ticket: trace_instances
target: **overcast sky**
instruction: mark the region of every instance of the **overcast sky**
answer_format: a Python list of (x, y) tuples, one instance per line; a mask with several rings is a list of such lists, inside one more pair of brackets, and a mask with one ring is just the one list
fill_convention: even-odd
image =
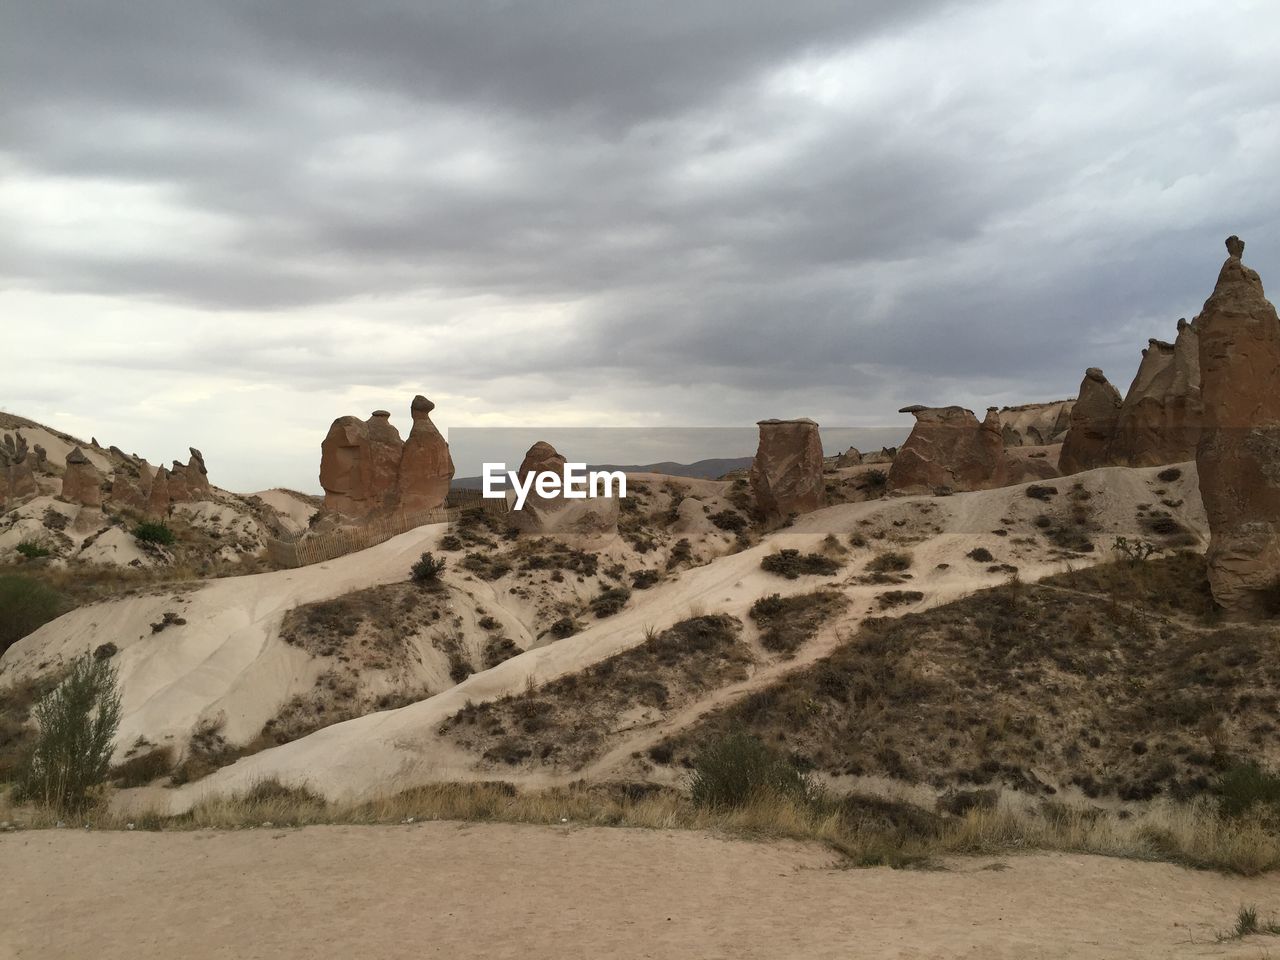
[(1211, 289), (1230, 232), (1247, 240), (1246, 262), (1280, 285), (1280, 13), (1273, 0), (931, 2), (927, 0), (681, 0), (677, 2), (304, 0), (45, 0), (0, 6), (0, 408), (163, 461), (202, 447), (216, 484), (245, 491), (280, 484), (318, 491), (319, 444), (334, 416), (386, 407), (404, 431), (415, 392), (434, 399), (438, 425), (748, 426), (759, 418), (809, 416), (827, 425), (903, 424), (906, 403), (988, 406), (1073, 396), (1086, 366), (1099, 365), (1125, 390), (1148, 337), (1173, 338), (1178, 316), (1194, 316)]

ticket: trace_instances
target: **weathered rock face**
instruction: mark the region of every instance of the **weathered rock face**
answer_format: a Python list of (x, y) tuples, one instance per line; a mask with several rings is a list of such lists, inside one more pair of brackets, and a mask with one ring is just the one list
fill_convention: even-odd
[(409, 511), (433, 510), (443, 505), (447, 497), (454, 470), (448, 444), (430, 419), (434, 404), (426, 398), (420, 395), (414, 398), (411, 407), (413, 426), (403, 448), (398, 469), (399, 502), (402, 509)]
[(693, 497), (685, 497), (679, 502), (676, 513), (676, 518), (670, 528), (673, 533), (686, 536), (691, 535), (702, 535), (715, 532), (716, 528), (709, 518), (705, 506), (702, 501)]
[(418, 395), (411, 406), (414, 423), (407, 443), (390, 422), (390, 412), (378, 409), (366, 422), (350, 416), (341, 417), (334, 421), (322, 445), (320, 483), (325, 492), (325, 509), (350, 518), (363, 518), (396, 510), (419, 511), (441, 507), (447, 496), (454, 469), (447, 443), (432, 422), (429, 415), (435, 404)]
[(202, 500), (210, 498), (212, 494), (212, 486), (208, 478), (208, 473), (204, 458), (201, 452), (193, 447), (189, 447), (190, 459), (186, 467), (186, 484), (189, 497), (194, 501)]
[(1172, 344), (1152, 339), (1143, 353), (1142, 362), (1122, 405), (1108, 452), (1108, 463), (1139, 467), (1187, 461), (1194, 457), (1202, 418), (1198, 337), (1196, 324), (1179, 320), (1177, 341)]
[(1038, 446), (1058, 443), (1062, 441), (1070, 425), (1071, 411), (1075, 404), (1075, 400), (1060, 400), (1051, 402), (1030, 404), (1001, 408), (999, 414), (1003, 442), (1005, 446)]
[(365, 422), (353, 417), (342, 417), (334, 421), (322, 446), (320, 481), (325, 491), (325, 505), (327, 509), (351, 517), (363, 517), (394, 506), (398, 475), (403, 443), (396, 428), (389, 423), (389, 412), (378, 410)]
[(763, 420), (758, 422), (759, 442), (748, 476), (757, 506), (768, 522), (778, 523), (793, 514), (803, 514), (826, 506), (826, 495), (823, 474), (823, 453), (818, 424), (809, 418), (791, 420)]
[(1108, 463), (1109, 448), (1116, 431), (1116, 427), (1123, 402), (1118, 392), (1099, 368), (1089, 368), (1082, 381), (1078, 398), (1071, 411), (1071, 424), (1063, 443), (1059, 459), (1059, 468), (1064, 475), (1103, 466)]
[(1229, 256), (1221, 270), (1214, 290), (1197, 319), (1203, 422), (1196, 458), (1201, 494), (1208, 518), (1211, 537), (1207, 557), (1210, 583), (1216, 601), (1235, 619), (1273, 614), (1277, 585), (1280, 581), (1280, 390), (1280, 320), (1273, 305), (1266, 299), (1259, 275), (1241, 262), (1244, 243), (1234, 236), (1227, 240)]
[(150, 483), (145, 463), (129, 458), (117, 461), (113, 469), (110, 492), (106, 500), (114, 507), (127, 509), (144, 514), (148, 512)]
[(11, 507), (19, 501), (36, 495), (38, 490), (34, 475), (33, 460), (28, 449), (27, 441), (19, 433), (16, 437), (5, 433), (0, 449), (0, 494), (6, 507)]
[[(606, 535), (616, 532), (619, 513), (619, 498), (615, 487), (613, 496), (578, 499), (567, 499), (561, 496), (545, 497), (539, 495), (532, 488), (521, 510), (513, 510), (509, 516), (513, 526), (524, 532), (547, 534)], [(552, 445), (544, 441), (538, 441), (526, 453), (516, 473), (522, 482), (532, 474), (550, 472), (562, 476), (566, 460)]]
[(900, 412), (914, 414), (916, 422), (910, 435), (895, 457), (888, 473), (886, 489), (894, 493), (930, 493), (940, 490), (959, 492), (1004, 486), (1010, 482), (1009, 464), (1005, 456), (1002, 429), (998, 413), (993, 407), (981, 423), (971, 411), (958, 406), (935, 408), (916, 405), (904, 408)]
[(170, 505), (169, 475), (164, 467), (159, 467), (153, 479), (148, 495), (148, 514), (157, 517), (162, 517), (167, 515)]
[(84, 454), (78, 445), (67, 455), (62, 487), (62, 498), (68, 501), (90, 507), (101, 507), (103, 501), (102, 492), (103, 476)]

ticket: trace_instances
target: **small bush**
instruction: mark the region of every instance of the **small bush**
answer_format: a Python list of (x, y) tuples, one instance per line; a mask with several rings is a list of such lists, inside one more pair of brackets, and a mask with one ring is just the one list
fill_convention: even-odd
[(1164, 470), (1157, 474), (1157, 478), (1162, 482), (1169, 483), (1180, 479), (1182, 475), (1181, 469), (1175, 467), (1171, 467)]
[(630, 590), (625, 587), (620, 586), (610, 588), (605, 590), (591, 601), (590, 607), (597, 618), (604, 618), (617, 613), (624, 607), (631, 594)]
[(691, 799), (699, 806), (715, 809), (740, 808), (754, 801), (771, 795), (807, 799), (813, 794), (813, 787), (806, 776), (756, 738), (745, 733), (735, 732), (708, 746), (694, 760), (689, 784)]
[(724, 510), (710, 515), (709, 518), (714, 525), (720, 529), (736, 533), (744, 531), (748, 526), (748, 520), (741, 514), (732, 510)]
[(880, 492), (884, 491), (887, 485), (887, 474), (884, 470), (878, 469), (873, 469), (865, 472), (859, 477), (858, 487), (863, 490), (870, 492)]
[(441, 550), (450, 551), (457, 551), (463, 549), (463, 542), (457, 535), (449, 534), (441, 538), (439, 546)]
[(31, 560), (47, 557), (51, 555), (51, 551), (41, 544), (34, 541), (24, 540), (17, 545), (15, 549), (22, 556), (26, 559)]
[(977, 562), (990, 563), (994, 561), (994, 557), (990, 551), (982, 546), (969, 551), (965, 556)]
[(1128, 561), (1136, 563), (1148, 560), (1158, 550), (1156, 546), (1145, 540), (1136, 540), (1132, 541), (1123, 536), (1117, 536), (1114, 541), (1112, 547), (1115, 552), (1124, 556)]
[(554, 638), (559, 639), (563, 639), (573, 635), (578, 632), (578, 624), (570, 617), (562, 617), (550, 626), (549, 631)]
[(174, 751), (170, 746), (154, 748), (130, 759), (110, 770), (111, 779), (118, 787), (127, 788), (143, 786), (171, 773), (174, 764)]
[(878, 555), (867, 564), (866, 570), (871, 573), (893, 573), (906, 571), (912, 566), (913, 558), (911, 554), (904, 552), (887, 551)]
[(440, 574), (445, 568), (448, 562), (443, 558), (436, 559), (431, 552), (424, 552), (418, 561), (414, 563), (411, 569), (411, 579), (415, 584), (422, 585), (438, 583)]
[(1052, 486), (1032, 484), (1026, 488), (1024, 492), (1026, 497), (1044, 502), (1046, 502), (1058, 493), (1057, 488)]
[(1227, 817), (1240, 817), (1247, 814), (1256, 807), (1261, 806), (1280, 815), (1280, 776), (1253, 762), (1245, 762), (1232, 767), (1223, 774), (1216, 786), (1221, 812)]
[(107, 778), (113, 741), (121, 716), (116, 670), (109, 662), (84, 654), (71, 664), (67, 677), (51, 693), (36, 704), (33, 714), (37, 727), (35, 742), (23, 776), (22, 793), (27, 799), (61, 812), (78, 812), (88, 806), (90, 790)]
[(57, 617), (67, 610), (70, 605), (65, 597), (56, 590), (41, 581), (18, 574), (0, 575), (0, 654), (4, 653), (9, 647), (41, 626)]
[(802, 575), (832, 575), (840, 569), (841, 565), (838, 561), (813, 552), (802, 556), (797, 549), (783, 549), (775, 553), (765, 556), (761, 561), (761, 566), (765, 571), (786, 577), (788, 579), (796, 579)]
[(642, 590), (650, 588), (661, 579), (661, 575), (659, 571), (652, 569), (641, 569), (632, 573), (632, 585), (633, 589)]
[(133, 535), (139, 542), (168, 546), (174, 544), (176, 539), (172, 530), (162, 522), (154, 522), (147, 521), (139, 523), (134, 529)]
[(879, 594), (877, 600), (881, 609), (888, 609), (892, 607), (915, 603), (923, 600), (924, 596), (922, 591), (895, 590)]

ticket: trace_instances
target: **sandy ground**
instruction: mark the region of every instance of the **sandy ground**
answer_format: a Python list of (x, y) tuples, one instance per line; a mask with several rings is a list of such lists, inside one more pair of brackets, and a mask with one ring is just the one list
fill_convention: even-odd
[(831, 855), (815, 845), (752, 843), (687, 832), (484, 824), (428, 823), (398, 827), (346, 827), (161, 834), (42, 831), (0, 836), (0, 960), (23, 958), (237, 958), (603, 958), (1019, 958), (1114, 958), (1259, 957), (1280, 954), (1280, 940), (1266, 936), (1220, 945), (1213, 935), (1231, 924), (1241, 902), (1280, 910), (1280, 878), (1241, 879), (1165, 865), (1071, 855), (1036, 855), (955, 860), (939, 871), (833, 869)]

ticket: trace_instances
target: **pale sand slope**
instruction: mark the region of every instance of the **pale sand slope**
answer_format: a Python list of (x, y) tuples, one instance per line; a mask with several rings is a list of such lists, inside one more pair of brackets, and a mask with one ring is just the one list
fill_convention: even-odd
[(312, 517), (318, 512), (316, 507), (282, 489), (275, 488), (258, 492), (250, 495), (258, 498), (277, 511), (283, 521), (298, 534), (306, 530)]
[[(113, 659), (121, 678), (123, 716), (116, 742), (121, 753), (141, 735), (154, 744), (184, 745), (191, 730), (203, 719), (223, 718), (228, 739), (238, 743), (256, 734), (288, 698), (313, 686), (316, 668), (306, 654), (278, 639), (279, 622), (289, 608), (376, 584), (402, 580), (423, 551), (434, 549), (446, 525), (423, 526), (362, 552), (306, 568), (210, 581), (197, 590), (127, 598), (80, 608), (48, 624), (17, 643), (0, 660), (0, 687), (111, 640), (121, 650)], [(188, 623), (153, 634), (150, 624), (159, 622), (167, 611), (177, 613)]]
[[(833, 581), (827, 577), (803, 577), (789, 582), (760, 570), (761, 557), (783, 545), (813, 549), (828, 532), (867, 531), (863, 519), (900, 535), (929, 535), (929, 539), (911, 548), (915, 558), (910, 588), (925, 593), (922, 602), (890, 612), (889, 616), (947, 602), (1005, 578), (964, 557), (975, 544), (984, 544), (1018, 564), (1022, 579), (1033, 580), (1065, 568), (1065, 563), (1048, 560), (1043, 541), (1019, 548), (1011, 542), (1019, 534), (1035, 533), (1031, 520), (1046, 509), (1045, 503), (1026, 497), (1024, 485), (941, 498), (913, 497), (835, 506), (800, 518), (793, 528), (768, 537), (756, 547), (685, 572), (675, 581), (633, 595), (634, 605), (570, 638), (528, 651), (436, 695), (403, 708), (359, 717), (241, 760), (196, 783), (167, 792), (161, 799), (174, 813), (187, 809), (206, 795), (243, 792), (265, 778), (306, 786), (333, 800), (351, 800), (383, 795), (427, 782), (492, 778), (493, 773), (476, 767), (476, 759), (436, 736), (440, 723), (470, 702), (496, 699), (583, 668), (643, 642), (647, 626), (661, 629), (697, 611), (745, 616), (751, 604), (765, 593), (799, 593)], [(1063, 499), (1072, 482), (1087, 483), (1102, 531), (1094, 539), (1105, 545), (1115, 533), (1134, 533), (1134, 505), (1154, 500), (1150, 482), (1159, 469), (1106, 468), (1055, 482)], [(880, 612), (873, 598), (887, 588), (852, 582), (873, 551), (867, 550), (836, 579), (853, 601), (851, 627), (866, 613)], [(1192, 530), (1204, 531), (1205, 524), (1193, 470), (1185, 470), (1182, 478), (1161, 487), (1184, 502), (1176, 513)], [(998, 538), (989, 531), (1010, 526), (1012, 537)], [(1072, 561), (1078, 565), (1106, 557), (1102, 549), (1090, 559)], [(801, 655), (790, 666), (800, 666), (808, 659)]]
[(1240, 904), (1258, 904), (1263, 915), (1280, 908), (1280, 878), (1234, 878), (1167, 865), (1073, 855), (1048, 854), (951, 860), (946, 870), (832, 869), (831, 854), (813, 845), (752, 843), (687, 832), (437, 822), (395, 827), (345, 827), (162, 834), (47, 831), (0, 835), (0, 959), (78, 960), (359, 958), (366, 960), (431, 957), (542, 960), (673, 958), (775, 959), (978, 958), (982, 960), (1143, 960), (1147, 958), (1257, 958), (1280, 952), (1280, 939), (1266, 937), (1219, 945), (1214, 934), (1231, 926)]

